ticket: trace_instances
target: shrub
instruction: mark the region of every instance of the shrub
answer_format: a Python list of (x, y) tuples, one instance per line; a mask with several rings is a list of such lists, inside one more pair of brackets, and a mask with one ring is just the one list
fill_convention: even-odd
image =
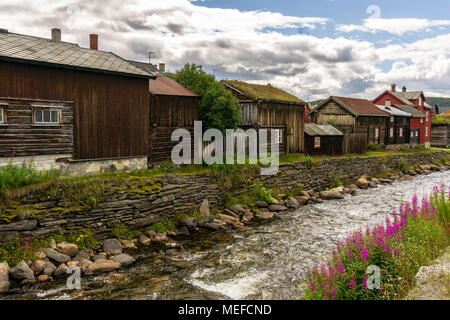
[[(339, 242), (327, 262), (313, 267), (308, 272), (305, 291), (307, 299), (330, 299), (334, 300), (349, 299), (396, 299), (404, 297), (414, 284), (415, 276), (420, 266), (429, 264), (436, 258), (449, 243), (448, 220), (449, 216), (450, 200), (445, 187), (433, 188), (433, 195), (428, 199), (423, 198), (419, 207), (417, 196), (413, 198), (412, 202), (401, 206), (399, 213), (393, 212), (393, 222), (387, 217), (385, 226), (378, 225), (372, 229), (367, 228), (365, 232), (360, 230), (348, 236), (345, 242)], [(381, 271), (381, 285), (379, 289), (369, 289), (367, 271), (369, 266), (378, 266)]]
[(0, 190), (5, 189), (15, 189), (26, 186), (42, 182), (49, 181), (58, 177), (62, 174), (62, 169), (56, 169), (45, 171), (37, 170), (33, 161), (34, 160), (28, 161), (24, 160), (21, 165), (14, 165), (11, 159), (5, 167), (0, 169)]
[(262, 184), (263, 183), (259, 182), (254, 184), (251, 186), (251, 193), (254, 197), (255, 201), (264, 201), (270, 204), (272, 201), (272, 199), (271, 190), (267, 190)]
[(368, 144), (367, 146), (367, 150), (370, 151), (378, 151), (380, 150), (379, 145), (373, 144)]
[(339, 176), (335, 176), (333, 180), (333, 181), (330, 186), (331, 188), (335, 188), (343, 186), (344, 184)]

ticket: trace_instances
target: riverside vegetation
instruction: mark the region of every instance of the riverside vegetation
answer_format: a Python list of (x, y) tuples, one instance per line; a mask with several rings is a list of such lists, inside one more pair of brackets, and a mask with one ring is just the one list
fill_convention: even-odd
[[(258, 171), (258, 166), (245, 165), (241, 166), (213, 166), (209, 168), (194, 166), (176, 168), (165, 162), (158, 167), (147, 171), (128, 173), (109, 173), (88, 177), (67, 177), (62, 174), (51, 181), (43, 180), (43, 183), (19, 189), (2, 189), (0, 202), (3, 207), (0, 217), (4, 223), (16, 219), (23, 219), (24, 212), (11, 210), (11, 202), (14, 206), (15, 196), (31, 192), (42, 195), (43, 199), (63, 199), (66, 207), (56, 214), (64, 215), (63, 211), (76, 209), (87, 212), (98, 204), (103, 193), (108, 192), (109, 188), (121, 189), (138, 197), (142, 193), (151, 194), (161, 192), (161, 186), (158, 181), (158, 176), (169, 173), (190, 174), (207, 171), (207, 174), (214, 176), (218, 182), (231, 188), (241, 184), (248, 184), (247, 192), (236, 197), (228, 195), (224, 209), (213, 208), (210, 212), (208, 203), (202, 205), (199, 211), (195, 210), (177, 215), (171, 218), (165, 217), (145, 229), (133, 230), (120, 225), (112, 229), (110, 236), (120, 240), (120, 245), (129, 249), (134, 249), (138, 246), (144, 247), (153, 243), (171, 246), (173, 242), (168, 237), (184, 235), (200, 231), (216, 231), (243, 227), (254, 221), (265, 221), (273, 219), (284, 212), (298, 209), (302, 205), (333, 199), (341, 199), (346, 194), (355, 194), (357, 189), (375, 188), (378, 184), (391, 183), (401, 179), (409, 179), (418, 174), (426, 174), (448, 168), (445, 157), (441, 162), (432, 165), (407, 167), (399, 162), (399, 167), (379, 178), (364, 176), (353, 184), (338, 177), (333, 180), (328, 191), (304, 190), (300, 187), (272, 189), (266, 188), (262, 183), (253, 181), (254, 172)], [(23, 268), (43, 259), (42, 250), (55, 247), (58, 251), (58, 245), (63, 243), (62, 248), (66, 248), (68, 242), (72, 247), (76, 246), (83, 256), (77, 256), (65, 263), (58, 263), (62, 271), (71, 263), (76, 264), (75, 258), (87, 264), (89, 259), (95, 260), (100, 255), (113, 262), (115, 256), (106, 254), (100, 238), (89, 230), (85, 229), (68, 235), (58, 234), (45, 238), (25, 238), (0, 246), (0, 261), (7, 261), (10, 267), (21, 265)], [(55, 274), (51, 273), (45, 277), (41, 277), (42, 282), (50, 281)], [(35, 207), (34, 215), (50, 214)], [(33, 174), (33, 168), (28, 164), (28, 171)], [(120, 264), (114, 263), (115, 269), (119, 268)], [(319, 161), (311, 158), (310, 162)], [(56, 262), (50, 257), (49, 262)], [(37, 272), (36, 276), (44, 275)]]
[[(327, 262), (316, 266), (309, 271), (306, 290), (306, 299), (321, 300), (342, 300), (346, 299), (357, 300), (401, 299), (405, 297), (415, 284), (415, 276), (421, 266), (428, 265), (448, 248), (449, 242), (450, 202), (450, 195), (448, 186), (434, 187), (430, 198), (424, 198), (419, 202), (416, 195), (411, 202), (401, 206), (398, 212), (394, 211), (391, 218), (387, 217), (385, 226), (377, 226), (356, 232), (348, 236), (345, 242), (339, 242)], [(370, 289), (367, 283), (368, 279), (367, 268), (374, 265), (381, 269), (381, 285), (379, 289)]]

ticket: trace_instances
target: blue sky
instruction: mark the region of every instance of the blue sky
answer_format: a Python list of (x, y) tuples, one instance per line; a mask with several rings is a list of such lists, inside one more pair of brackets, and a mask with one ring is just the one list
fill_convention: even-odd
[(334, 95), (373, 98), (394, 83), (412, 90), (422, 90), (429, 96), (450, 96), (450, 0), (411, 1), (399, 0), (315, 0), (311, 1), (265, 0), (111, 0), (104, 1), (78, 0), (0, 0), (0, 27), (15, 32), (45, 37), (49, 37), (51, 27), (62, 28), (63, 40), (88, 46), (88, 33), (98, 33), (100, 50), (111, 51), (129, 59), (147, 61), (148, 51), (154, 51), (152, 63), (164, 62), (172, 72), (187, 63), (200, 64), (219, 79), (236, 79), (263, 84), (270, 83), (305, 99), (318, 99)]

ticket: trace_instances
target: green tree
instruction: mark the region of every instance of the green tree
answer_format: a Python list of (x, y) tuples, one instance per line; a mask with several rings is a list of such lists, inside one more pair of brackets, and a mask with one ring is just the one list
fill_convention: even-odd
[(201, 65), (191, 64), (187, 64), (175, 73), (166, 74), (179, 83), (201, 96), (199, 108), (199, 117), (203, 124), (204, 130), (211, 128), (220, 129), (223, 133), (227, 129), (235, 129), (240, 119), (240, 107), (239, 103), (225, 87), (222, 83), (218, 82), (213, 75), (206, 73)]

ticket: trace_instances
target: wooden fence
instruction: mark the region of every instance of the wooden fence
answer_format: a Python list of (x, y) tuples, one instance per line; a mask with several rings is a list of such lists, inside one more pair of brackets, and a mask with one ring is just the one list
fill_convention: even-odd
[(361, 134), (353, 133), (351, 134), (347, 134), (344, 136), (342, 148), (343, 150), (343, 154), (362, 154), (366, 152), (367, 148), (367, 134)]

